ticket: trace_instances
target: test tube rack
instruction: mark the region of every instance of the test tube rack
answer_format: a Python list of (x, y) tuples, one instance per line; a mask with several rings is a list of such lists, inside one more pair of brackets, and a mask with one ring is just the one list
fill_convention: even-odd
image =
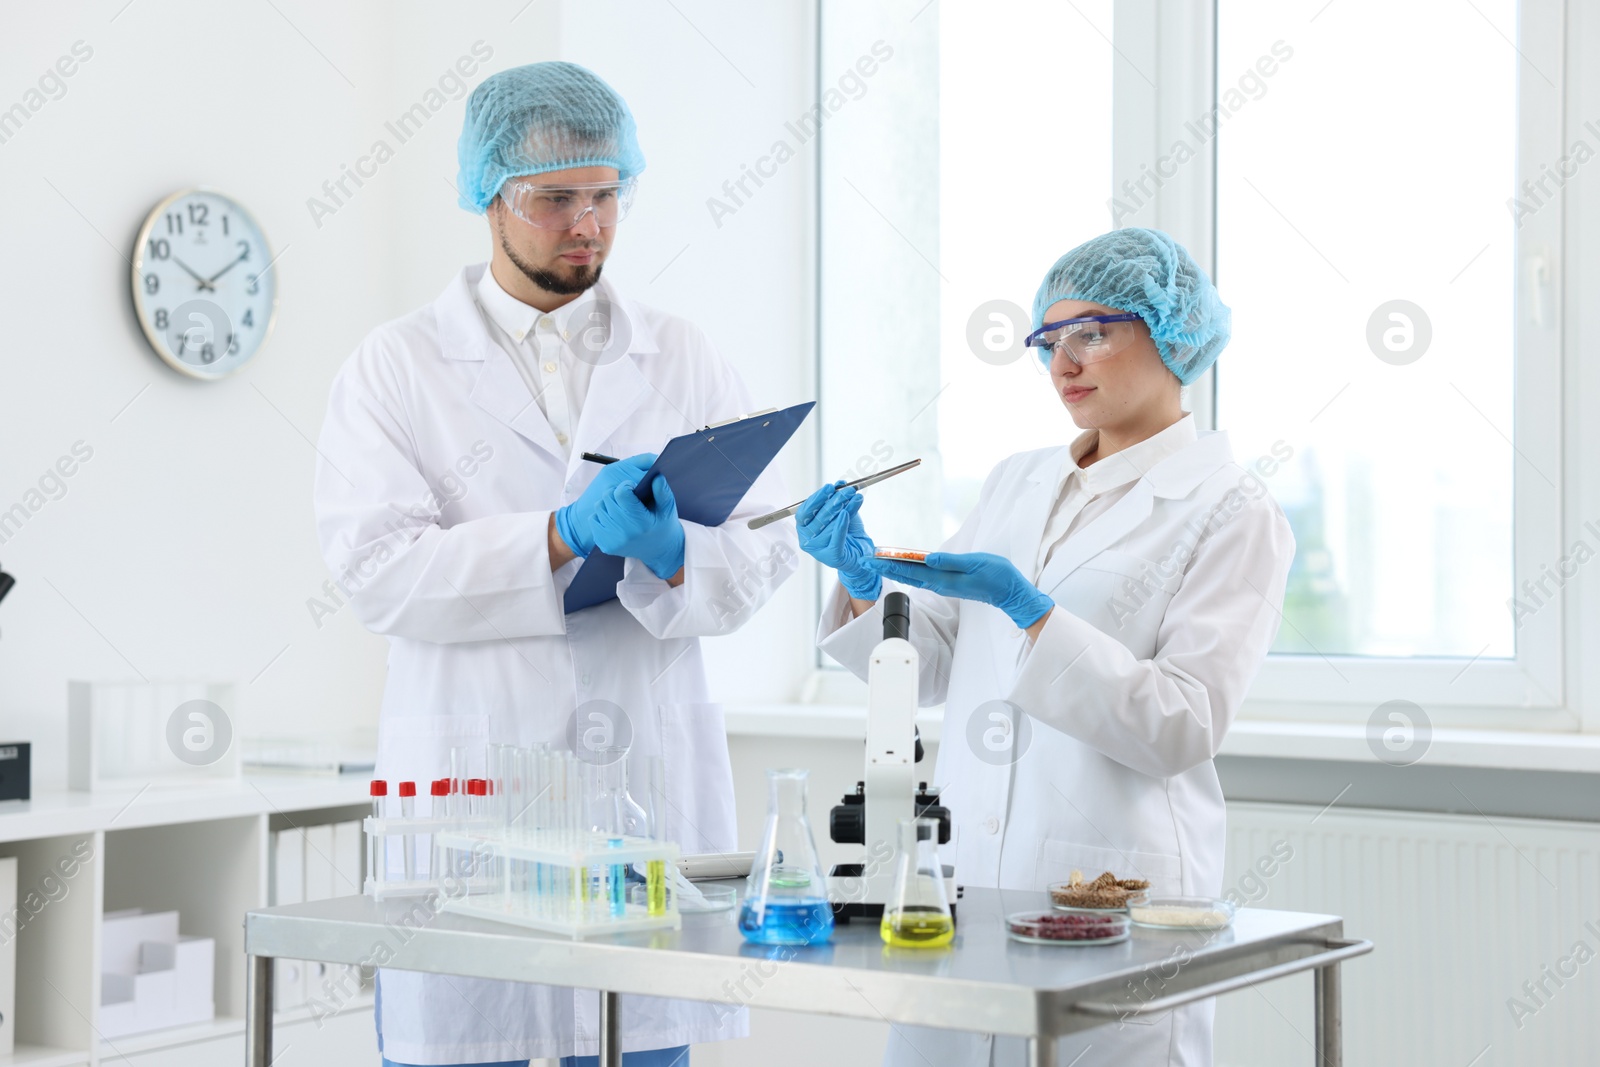
[[(534, 829), (512, 832), (442, 832), (436, 840), (441, 848), (463, 851), (486, 860), (496, 882), (489, 890), (448, 896), (441, 907), (445, 910), (577, 938), (631, 931), (681, 928), (681, 919), (674, 884), (679, 851), (675, 844), (638, 836)], [(630, 900), (629, 883), (645, 885), (644, 904)]]
[[(493, 888), (495, 883), (480, 853), (474, 863), (457, 863), (444, 853), (443, 838), (448, 831), (461, 838), (479, 826), (486, 828), (492, 824), (485, 818), (466, 824), (459, 816), (367, 818), (361, 824), (372, 845), (369, 855), (369, 867), (363, 889), (365, 895), (375, 900), (431, 896), (441, 892), (448, 896), (485, 892)], [(412, 850), (411, 872), (408, 878), (404, 862), (400, 864), (400, 877), (389, 877), (395, 866), (389, 858), (389, 842), (399, 839), (403, 848)]]

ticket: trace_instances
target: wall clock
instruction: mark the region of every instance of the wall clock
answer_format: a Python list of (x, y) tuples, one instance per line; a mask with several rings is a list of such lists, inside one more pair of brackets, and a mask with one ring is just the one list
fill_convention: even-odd
[(256, 219), (234, 200), (206, 188), (177, 191), (156, 205), (142, 224), (132, 258), (132, 291), (135, 311), (148, 343), (168, 365), (188, 376), (214, 381), (234, 373), (260, 351), (269, 334), (276, 312), (276, 277), (269, 246)]

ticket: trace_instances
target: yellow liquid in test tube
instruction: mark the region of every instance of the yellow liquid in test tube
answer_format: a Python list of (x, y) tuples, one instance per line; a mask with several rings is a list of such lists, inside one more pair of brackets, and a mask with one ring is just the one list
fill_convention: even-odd
[(954, 925), (950, 915), (936, 908), (906, 908), (891, 912), (886, 910), (880, 924), (880, 935), (886, 944), (897, 947), (926, 948), (942, 947), (950, 943), (954, 934)]
[(658, 916), (666, 913), (665, 860), (648, 860), (646, 867), (647, 875), (647, 911), (650, 916)]

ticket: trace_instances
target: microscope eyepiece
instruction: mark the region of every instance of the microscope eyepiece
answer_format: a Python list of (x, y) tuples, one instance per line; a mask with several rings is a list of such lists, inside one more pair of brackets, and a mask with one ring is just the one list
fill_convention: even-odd
[(904, 592), (896, 591), (888, 594), (884, 599), (884, 612), (883, 635), (884, 639), (897, 638), (909, 640), (910, 630), (910, 599)]

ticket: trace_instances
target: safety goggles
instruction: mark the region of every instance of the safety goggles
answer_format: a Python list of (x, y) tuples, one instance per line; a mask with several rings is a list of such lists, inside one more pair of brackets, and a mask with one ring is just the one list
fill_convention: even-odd
[(568, 230), (577, 226), (587, 214), (592, 213), (598, 226), (605, 229), (614, 226), (627, 214), (635, 192), (636, 180), (548, 185), (528, 180), (515, 179), (505, 183), (500, 196), (514, 215), (530, 225), (543, 229)]
[(1047, 366), (1058, 351), (1080, 366), (1112, 358), (1140, 338), (1140, 315), (1131, 313), (1081, 317), (1045, 324), (1028, 336), (1025, 346), (1038, 348), (1040, 361)]

